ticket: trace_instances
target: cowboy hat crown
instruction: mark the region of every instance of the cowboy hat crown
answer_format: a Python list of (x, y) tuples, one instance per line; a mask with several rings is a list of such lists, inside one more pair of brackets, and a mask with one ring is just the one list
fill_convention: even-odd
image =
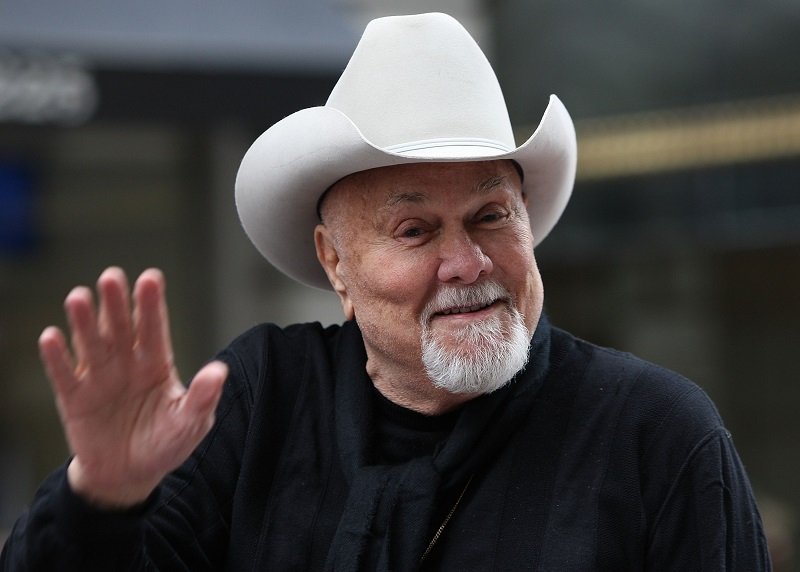
[(527, 141), (517, 148), (502, 92), (489, 62), (467, 31), (453, 18), (442, 13), (380, 18), (369, 23), (349, 62), (324, 106), (300, 110), (267, 129), (253, 144), (243, 158), (236, 180), (236, 204), (245, 232), (265, 258), (284, 273), (302, 283), (325, 289), (331, 288), (317, 259), (313, 238), (318, 200), (331, 185), (349, 174), (377, 167), (420, 162), (456, 162), (501, 159), (514, 159), (524, 172), (523, 191), (528, 195), (528, 210), (536, 245), (556, 224), (571, 194), (576, 168), (576, 144), (573, 123), (562, 103), (553, 95), (538, 128)]

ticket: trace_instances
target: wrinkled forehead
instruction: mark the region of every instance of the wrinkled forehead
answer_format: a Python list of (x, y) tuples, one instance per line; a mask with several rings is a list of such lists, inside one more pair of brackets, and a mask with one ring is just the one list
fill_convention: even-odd
[(421, 202), (436, 196), (455, 184), (466, 192), (487, 192), (499, 184), (510, 185), (520, 191), (522, 175), (515, 163), (508, 160), (492, 161), (445, 163), (417, 163), (376, 168), (351, 174), (332, 185), (320, 199), (318, 211), (321, 220), (328, 221), (335, 212), (344, 211), (352, 214), (358, 210), (363, 214), (375, 214), (384, 209), (407, 202)]

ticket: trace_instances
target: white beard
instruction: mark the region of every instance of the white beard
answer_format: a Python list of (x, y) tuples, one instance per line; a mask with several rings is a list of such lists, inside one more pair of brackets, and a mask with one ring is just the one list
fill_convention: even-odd
[[(448, 286), (440, 289), (422, 313), (422, 361), (428, 375), (434, 385), (451, 393), (491, 393), (508, 383), (527, 363), (531, 335), (526, 328), (523, 317), (513, 303), (510, 293), (503, 287), (493, 282), (484, 282), (478, 285), (466, 287)], [(480, 306), (489, 304), (499, 299), (507, 303), (511, 321), (504, 326), (502, 316), (494, 316), (479, 322), (470, 324), (451, 335), (450, 348), (446, 346), (440, 335), (434, 332), (429, 326), (430, 319), (436, 312), (446, 308)]]

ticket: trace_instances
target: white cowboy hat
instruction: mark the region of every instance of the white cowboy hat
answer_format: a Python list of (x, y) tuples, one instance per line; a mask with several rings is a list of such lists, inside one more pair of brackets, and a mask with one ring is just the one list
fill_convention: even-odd
[(530, 222), (536, 245), (551, 231), (566, 206), (574, 183), (577, 156), (575, 132), (570, 116), (558, 98), (552, 95), (539, 127), (525, 143), (516, 147), (503, 95), (492, 68), (477, 44), (456, 20), (442, 13), (380, 18), (369, 23), (353, 55), (324, 106), (303, 109), (274, 124), (255, 141), (244, 156), (236, 180), (236, 204), (244, 230), (263, 256), (282, 272), (304, 284), (330, 290), (330, 285), (316, 257), (313, 230), (318, 221), (317, 202), (328, 187), (349, 174), (377, 167), (418, 162), (455, 162), (506, 159), (515, 160), (524, 172), (523, 191), (527, 194)]

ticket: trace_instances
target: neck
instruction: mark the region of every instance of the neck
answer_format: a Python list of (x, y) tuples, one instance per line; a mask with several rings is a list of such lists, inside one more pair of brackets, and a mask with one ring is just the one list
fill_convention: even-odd
[(439, 415), (453, 410), (478, 396), (478, 394), (455, 394), (436, 387), (424, 372), (411, 373), (407, 371), (400, 371), (392, 372), (378, 366), (373, 358), (368, 358), (367, 365), (367, 372), (375, 387), (382, 395), (392, 402), (402, 407), (427, 415)]

